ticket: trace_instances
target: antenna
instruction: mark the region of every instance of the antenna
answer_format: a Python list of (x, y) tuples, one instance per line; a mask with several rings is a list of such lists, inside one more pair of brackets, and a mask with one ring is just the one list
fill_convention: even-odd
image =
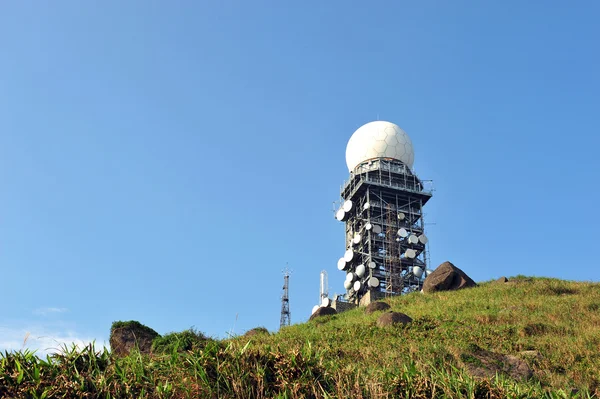
[(328, 291), (328, 276), (326, 271), (322, 270), (320, 274), (320, 292), (319, 303), (322, 303), (323, 300), (329, 296)]
[(286, 262), (286, 266), (283, 272), (284, 278), (283, 293), (281, 298), (282, 300), (281, 312), (280, 327), (281, 328), (285, 326), (289, 326), (291, 323), (291, 314), (289, 304), (289, 278), (292, 272)]

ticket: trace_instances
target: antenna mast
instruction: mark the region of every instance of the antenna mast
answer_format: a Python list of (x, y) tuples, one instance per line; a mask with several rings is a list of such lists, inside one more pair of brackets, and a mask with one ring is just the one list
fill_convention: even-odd
[(280, 328), (285, 326), (289, 326), (291, 322), (291, 314), (289, 306), (289, 277), (291, 272), (286, 263), (286, 268), (283, 270), (284, 280), (281, 311)]
[(324, 299), (329, 297), (328, 284), (328, 276), (326, 270), (322, 270), (320, 276), (320, 291), (319, 304), (321, 304), (323, 300)]

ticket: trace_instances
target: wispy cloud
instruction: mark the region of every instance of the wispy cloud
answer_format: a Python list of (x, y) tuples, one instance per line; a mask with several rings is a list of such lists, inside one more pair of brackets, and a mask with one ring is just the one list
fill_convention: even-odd
[(67, 312), (69, 310), (67, 308), (59, 307), (42, 307), (44, 308), (39, 308), (34, 310), (33, 313), (36, 315), (47, 316), (52, 314), (56, 314), (63, 313)]
[(93, 342), (97, 350), (102, 350), (104, 346), (108, 347), (106, 340), (79, 334), (75, 331), (67, 329), (63, 331), (42, 326), (31, 326), (23, 328), (4, 326), (0, 326), (0, 352), (9, 351), (14, 351), (26, 349), (35, 350), (38, 355), (43, 356), (47, 354), (59, 352), (66, 346), (70, 347), (73, 345), (80, 347), (86, 346)]

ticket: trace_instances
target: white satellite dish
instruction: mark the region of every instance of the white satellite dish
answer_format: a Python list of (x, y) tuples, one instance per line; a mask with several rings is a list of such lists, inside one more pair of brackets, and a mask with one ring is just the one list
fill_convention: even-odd
[(365, 225), (365, 229), (368, 231), (372, 229), (373, 225), (371, 223), (367, 222)]
[(375, 269), (377, 266), (375, 262), (371, 261), (368, 265), (370, 269)]
[(369, 286), (374, 287), (378, 287), (380, 283), (378, 278), (374, 277), (370, 277), (368, 281)]
[(344, 270), (346, 267), (346, 262), (344, 258), (343, 257), (339, 259), (337, 263), (337, 268), (340, 270)]
[(353, 202), (350, 200), (348, 200), (344, 202), (343, 206), (343, 210), (347, 213), (351, 211), (353, 207)]
[(323, 307), (327, 307), (329, 306), (331, 302), (329, 298), (325, 297), (326, 298), (323, 298), (320, 306)]
[(344, 283), (344, 288), (348, 290), (349, 289), (353, 286), (353, 285), (352, 281), (346, 280)]
[(418, 266), (414, 266), (413, 269), (413, 274), (418, 278), (420, 278), (423, 274), (423, 270), (422, 268)]
[(366, 203), (363, 205), (363, 209), (366, 210), (370, 208), (370, 203), (366, 202), (368, 203)]
[(366, 272), (365, 266), (362, 264), (361, 264), (356, 267), (356, 275), (360, 278), (362, 278), (365, 274), (365, 270)]
[(382, 230), (381, 226), (377, 225), (373, 225), (373, 232), (377, 234), (379, 234), (383, 231)]
[(353, 286), (354, 290), (355, 291), (359, 291), (362, 285), (363, 284), (359, 281), (355, 281)]
[(419, 240), (417, 236), (413, 234), (411, 234), (408, 238), (408, 242), (411, 244), (418, 244)]
[(422, 244), (427, 244), (428, 240), (427, 236), (425, 234), (421, 234), (423, 235), (419, 236), (419, 242)]
[(336, 216), (335, 216), (338, 221), (344, 221), (345, 217), (346, 217), (346, 213), (343, 209), (339, 209), (336, 213)]
[(398, 231), (398, 234), (399, 236), (404, 238), (408, 236), (408, 233), (406, 229), (402, 228), (401, 227)]
[(319, 305), (315, 305), (312, 309), (312, 313), (310, 314), (313, 314), (318, 310), (320, 306)]
[(355, 274), (352, 272), (348, 272), (346, 276), (346, 281), (353, 281), (355, 277)]
[(353, 261), (352, 260), (354, 256), (354, 251), (352, 249), (349, 249), (345, 252), (344, 256), (344, 260), (347, 262)]
[(397, 215), (398, 220), (404, 220), (405, 218), (405, 214), (401, 212), (400, 211)]
[(362, 238), (360, 234), (355, 234), (352, 241), (353, 241), (354, 244), (359, 244), (361, 240), (361, 238)]
[(415, 258), (416, 254), (416, 251), (412, 249), (407, 249), (405, 253), (405, 257), (411, 259)]
[(433, 270), (429, 269), (425, 269), (427, 270), (425, 272), (426, 276), (428, 276), (433, 273)]

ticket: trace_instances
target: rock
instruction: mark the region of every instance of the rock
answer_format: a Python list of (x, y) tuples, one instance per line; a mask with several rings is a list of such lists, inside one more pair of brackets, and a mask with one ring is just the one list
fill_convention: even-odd
[(262, 334), (269, 335), (269, 330), (264, 327), (257, 327), (247, 331), (244, 335), (245, 337), (249, 337)]
[(160, 335), (154, 330), (136, 321), (129, 321), (125, 322), (119, 321), (112, 324), (109, 341), (111, 350), (112, 353), (119, 357), (127, 356), (133, 348), (138, 347), (141, 354), (150, 354), (153, 340)]
[(310, 316), (309, 320), (314, 320), (314, 319), (322, 316), (338, 314), (336, 310), (330, 307), (320, 307)]
[(378, 302), (373, 302), (366, 306), (365, 312), (366, 314), (370, 314), (378, 311), (382, 311), (390, 309), (390, 305), (389, 304), (385, 302), (377, 301)]
[(517, 380), (527, 380), (533, 376), (533, 372), (526, 362), (513, 355), (505, 355), (485, 350), (473, 345), (470, 353), (465, 353), (461, 354), (461, 359), (468, 373), (476, 377), (482, 377), (489, 378), (493, 377), (497, 374), (503, 374)]
[(471, 287), (475, 287), (476, 283), (460, 269), (455, 266), (450, 262), (446, 261), (439, 266), (431, 274), (427, 276), (423, 285), (423, 292), (428, 293), (440, 291), (451, 291)]
[(402, 313), (389, 311), (391, 312), (385, 313), (378, 318), (377, 322), (377, 326), (382, 327), (400, 324), (405, 325), (412, 322), (412, 319), (407, 315)]
[(519, 352), (520, 356), (526, 359), (537, 360), (542, 360), (542, 356), (539, 351), (533, 350), (527, 350)]
[(494, 282), (498, 283), (505, 283), (509, 281), (506, 277), (502, 276), (504, 277), (501, 277)]

